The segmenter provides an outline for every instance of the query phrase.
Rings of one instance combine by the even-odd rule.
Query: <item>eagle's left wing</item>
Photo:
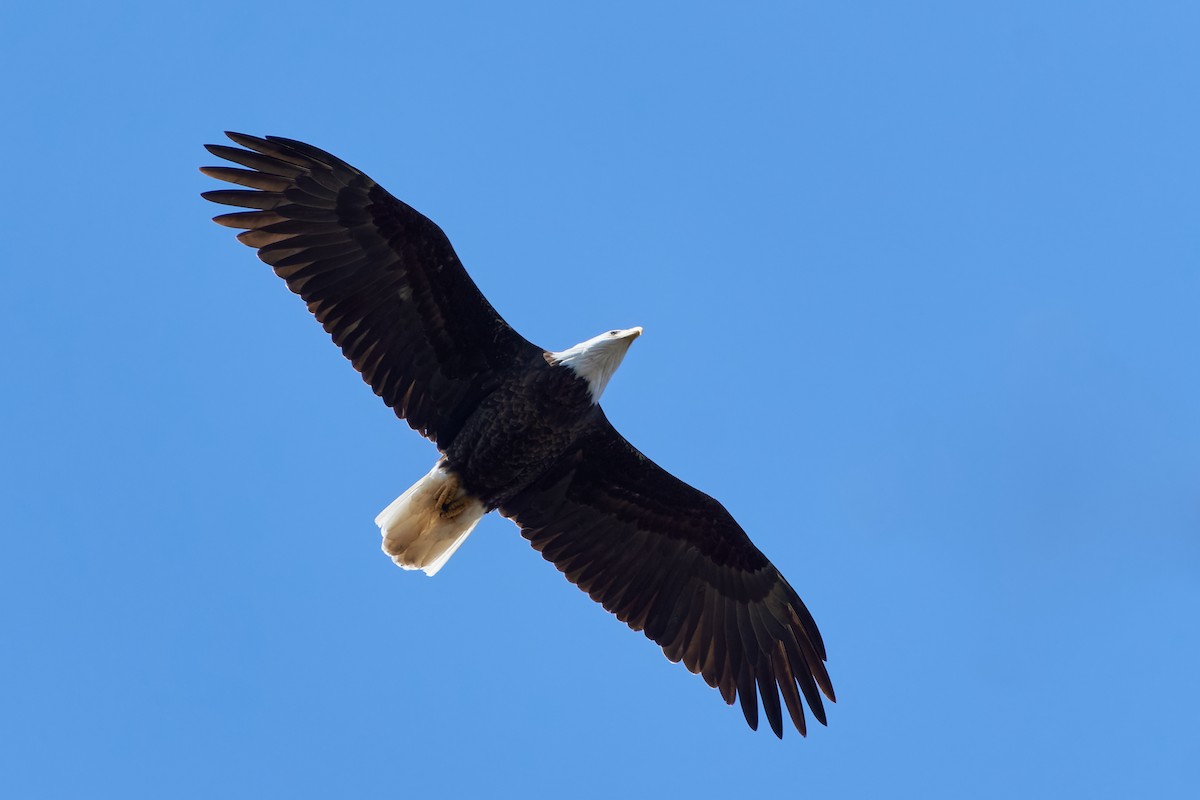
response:
[[[731,705],[737,696],[749,726],[757,730],[759,694],[772,731],[782,739],[781,696],[799,733],[806,733],[801,692],[818,722],[827,721],[818,687],[831,701],[836,698],[824,664],[826,652],[815,622],[794,590],[719,502],[672,476],[633,448],[599,412],[591,429],[533,485],[501,507],[500,512],[516,521],[525,537],[573,583],[635,630],[640,630],[662,647],[667,658],[699,674]]]

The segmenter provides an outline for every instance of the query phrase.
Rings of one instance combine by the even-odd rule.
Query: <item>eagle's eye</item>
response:
[[[617,330],[613,330],[609,331],[609,336],[615,336],[621,331]]]

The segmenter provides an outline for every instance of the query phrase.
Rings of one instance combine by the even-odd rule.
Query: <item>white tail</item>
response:
[[[382,549],[401,567],[408,570],[420,569],[430,576],[435,575],[462,544],[487,511],[480,501],[465,494],[456,475],[447,471],[439,464],[380,513],[375,520],[383,536]]]

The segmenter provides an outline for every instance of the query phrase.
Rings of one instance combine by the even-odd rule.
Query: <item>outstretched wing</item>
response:
[[[360,171],[322,150],[293,140],[228,133],[229,138],[246,149],[208,144],[211,154],[247,168],[203,167],[205,174],[249,189],[209,191],[202,196],[216,203],[253,209],[214,217],[220,225],[246,230],[237,239],[252,247],[299,296],[375,392],[410,426],[446,449],[470,413],[502,373],[541,357],[542,351],[515,332],[490,305],[467,274],[444,233],[436,224],[394,197]]]
[[[634,449],[600,413],[594,426],[537,483],[501,507],[501,512],[516,521],[525,537],[573,583],[631,627],[660,645],[668,658],[701,675],[731,705],[737,696],[750,728],[757,729],[759,695],[772,730],[782,739],[781,695],[797,731],[806,733],[801,693],[818,721],[827,721],[818,687],[831,701],[836,698],[824,664],[826,652],[815,622],[796,593],[720,503],[671,475]]]

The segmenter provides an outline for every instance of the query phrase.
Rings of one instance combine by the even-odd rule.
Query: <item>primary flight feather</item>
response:
[[[806,733],[803,697],[817,721],[826,722],[821,694],[834,701],[821,634],[798,595],[720,503],[656,466],[613,429],[597,401],[641,328],[611,330],[559,352],[533,345],[505,323],[471,280],[441,229],[355,168],[315,147],[290,139],[226,133],[238,147],[208,145],[210,153],[238,166],[203,167],[204,174],[245,188],[205,192],[208,201],[250,210],[216,216],[218,224],[244,230],[238,236],[297,293],[370,386],[399,417],[436,444],[441,456],[431,471],[377,516],[385,550],[399,566],[435,574],[491,509],[513,520],[536,550],[608,611],[661,646],[667,658],[701,675],[731,705],[738,699],[749,726],[758,729],[759,698],[773,732],[782,738],[784,706],[800,734]]]

